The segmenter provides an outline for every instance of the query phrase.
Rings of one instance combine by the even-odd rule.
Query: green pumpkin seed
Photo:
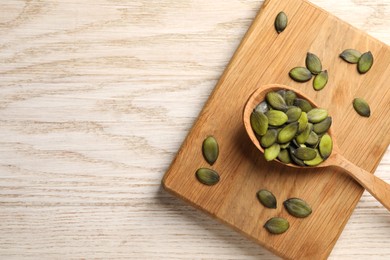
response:
[[[287,122],[288,121],[288,117],[284,112],[277,110],[269,110],[265,115],[267,116],[268,120],[268,124],[274,126],[280,126]]]
[[[268,105],[266,101],[261,102],[259,105],[256,106],[255,111],[260,112],[265,114],[268,110],[269,112],[269,108]]]
[[[291,146],[289,152],[291,160],[296,164],[300,166],[306,166],[304,162],[304,161],[301,160],[294,155],[295,148],[294,150]]]
[[[321,72],[316,76],[315,77],[313,81],[313,88],[318,91],[323,89],[326,85],[328,81],[328,74],[327,70]]]
[[[319,151],[317,149],[316,152],[316,157],[314,159],[310,160],[305,160],[304,163],[308,166],[316,166],[323,162],[323,158],[321,156]]]
[[[298,198],[291,198],[283,202],[284,205],[287,211],[293,216],[300,218],[304,218],[308,216],[312,213],[312,210],[309,204],[303,200]]]
[[[290,142],[287,143],[281,144],[280,145],[281,149],[285,149],[289,147],[290,146]]]
[[[361,56],[361,53],[359,51],[352,49],[345,49],[340,55],[341,58],[345,61],[349,63],[355,64],[358,63],[359,60]]]
[[[364,99],[360,98],[355,98],[353,101],[353,106],[356,112],[360,115],[366,117],[370,117],[371,111],[370,113],[370,108],[368,104]]]
[[[303,161],[307,160],[311,160],[315,158],[317,154],[315,149],[310,148],[306,147],[300,147],[293,151],[294,156],[295,156],[299,159]]]
[[[284,98],[286,103],[288,106],[292,106],[294,101],[296,97],[296,93],[293,91],[290,90],[286,91]]]
[[[306,112],[302,112],[300,117],[298,121],[299,124],[298,133],[302,133],[306,128],[308,124],[308,119],[307,114]]]
[[[277,207],[277,201],[275,197],[270,191],[264,189],[257,191],[257,197],[261,204],[268,208],[271,208],[276,209]]]
[[[320,141],[319,146],[319,150],[320,154],[323,159],[326,159],[331,155],[333,147],[333,142],[331,136],[327,134],[326,134],[324,135],[323,135]]]
[[[282,162],[286,164],[287,164],[291,163],[291,159],[289,153],[287,149],[284,149],[280,151],[278,156],[277,158]]]
[[[196,171],[196,176],[199,181],[204,184],[209,186],[214,185],[219,182],[220,178],[218,173],[216,171],[206,168],[201,168]]]
[[[314,146],[318,143],[319,139],[318,135],[313,131],[311,131],[308,138],[305,143],[307,143],[309,145]]]
[[[330,117],[328,117],[319,123],[314,124],[313,129],[314,132],[319,135],[320,134],[322,134],[328,131],[332,123],[332,118]]]
[[[267,116],[263,113],[257,111],[253,111],[255,112],[252,112],[250,117],[250,121],[252,128],[257,135],[262,136],[265,134],[268,128],[268,120]]]
[[[311,130],[312,132],[313,127],[314,126],[310,123],[309,122],[305,130],[296,137],[295,139],[298,144],[304,144],[306,142],[310,135]]]
[[[280,12],[276,17],[274,25],[277,32],[278,33],[280,33],[284,31],[287,26],[288,22],[288,20],[287,16],[284,12]]]
[[[268,94],[267,92],[266,99],[267,101],[270,106],[275,109],[284,111],[288,108],[283,97],[279,94],[275,92],[269,92]]]
[[[322,65],[320,60],[315,54],[311,53],[308,52],[306,58],[306,66],[309,71],[313,74],[319,74],[322,70]]]
[[[271,129],[267,130],[266,134],[261,137],[260,143],[263,148],[267,148],[274,144],[275,143],[277,139],[278,131],[274,129]]]
[[[291,106],[286,112],[286,114],[288,118],[287,123],[291,123],[296,121],[300,118],[302,111],[299,107]]]
[[[283,99],[285,99],[286,90],[282,89],[281,90],[277,90],[279,91],[275,92],[282,96]]]
[[[280,145],[276,143],[271,146],[265,149],[264,152],[264,156],[267,161],[271,161],[277,158],[278,155],[280,151]]]
[[[373,56],[371,52],[370,51],[365,53],[363,53],[358,62],[358,69],[359,73],[364,74],[370,70],[373,64]]]
[[[299,125],[298,122],[293,122],[284,127],[279,133],[278,136],[278,142],[284,144],[282,143],[286,143],[292,140],[295,136],[298,130]]]
[[[292,79],[298,82],[304,82],[308,81],[312,78],[312,74],[311,73],[307,68],[303,67],[296,67],[291,70],[290,69],[289,75]]]
[[[265,223],[264,227],[268,230],[267,231],[273,234],[281,234],[287,231],[289,227],[289,223],[286,219],[277,217],[275,217],[270,219]]]
[[[206,161],[212,166],[217,159],[219,154],[219,147],[217,141],[213,136],[208,136],[203,142],[202,149],[203,155]]]
[[[302,111],[307,113],[313,108],[311,104],[306,100],[304,99],[296,98],[294,101],[294,106],[298,106]]]
[[[328,114],[327,110],[319,108],[315,108],[311,110],[310,110],[307,114],[309,122],[314,123],[318,123],[322,121],[326,118],[327,118]]]

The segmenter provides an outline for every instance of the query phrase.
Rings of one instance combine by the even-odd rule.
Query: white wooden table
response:
[[[258,0],[132,0],[82,0],[2,0],[0,8],[0,259],[60,259],[64,258],[149,259],[277,259],[273,255],[240,235],[161,190],[160,181],[175,154],[262,3]],[[364,193],[362,199],[332,252],[331,259],[390,259],[390,214],[368,194]],[[390,43],[390,0],[312,0],[318,5],[386,43]],[[390,151],[389,149],[375,173],[390,183]]]

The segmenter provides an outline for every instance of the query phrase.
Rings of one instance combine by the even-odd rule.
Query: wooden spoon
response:
[[[332,137],[333,143],[333,150],[331,156],[317,166],[313,166],[317,168],[328,167],[337,167],[342,169],[347,173],[369,192],[390,211],[390,184],[387,183],[379,178],[357,166],[348,160],[341,154],[331,130],[331,128],[327,133]],[[300,97],[305,99],[315,107],[319,107],[316,104],[301,92],[288,86],[277,84],[269,84],[261,87],[254,92],[249,98],[244,108],[243,117],[244,125],[247,133],[252,141],[259,150],[264,154],[264,150],[261,146],[251,126],[250,120],[250,116],[254,109],[260,102],[264,101],[267,93],[273,91],[277,91],[283,89],[292,90]],[[287,164],[288,166],[303,169],[314,168],[310,166],[304,167],[293,164]],[[282,161],[276,160],[279,163],[284,164]]]

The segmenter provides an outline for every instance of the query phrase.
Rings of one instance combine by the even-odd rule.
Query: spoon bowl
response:
[[[390,211],[390,185],[372,174],[373,173],[368,172],[357,166],[348,160],[341,154],[331,128],[328,130],[328,134],[332,137],[333,143],[333,149],[331,155],[325,160],[317,166],[301,166],[290,163],[291,164],[286,164],[278,160],[274,160],[281,164],[300,169],[330,167],[337,167],[342,169],[358,182],[362,186],[368,191]],[[266,94],[273,91],[284,90],[290,90],[295,92],[298,97],[305,99],[314,107],[318,107],[314,101],[309,98],[302,92],[291,87],[279,84],[268,84],[260,87],[251,94],[245,105],[243,113],[243,122],[247,133],[253,144],[264,154],[264,149],[262,148],[258,139],[251,126],[250,119],[251,114],[257,105],[266,99]]]

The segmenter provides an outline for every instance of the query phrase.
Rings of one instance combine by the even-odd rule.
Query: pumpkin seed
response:
[[[289,227],[289,223],[286,219],[278,217],[275,217],[270,219],[265,223],[264,227],[268,230],[267,231],[273,234],[281,234],[287,231]]]
[[[319,74],[322,70],[322,65],[320,60],[315,54],[311,53],[308,52],[306,58],[306,66],[309,71],[313,74]]]
[[[288,118],[287,123],[295,122],[295,121],[299,120],[299,119],[301,115],[302,111],[299,107],[291,106],[286,112],[286,114]]]
[[[306,112],[302,112],[300,117],[298,121],[299,124],[298,133],[302,133],[306,128],[308,124],[308,119],[307,114]]]
[[[275,92],[282,96],[283,99],[285,99],[286,90],[282,89],[281,90],[277,90],[279,91]]]
[[[292,140],[296,134],[298,130],[298,126],[299,126],[298,122],[293,122],[284,127],[279,133],[278,136],[278,142],[281,143],[286,143]]]
[[[273,144],[273,145],[269,147],[264,150],[264,156],[267,161],[271,161],[277,158],[278,155],[280,151],[280,145],[276,143]]]
[[[353,106],[356,112],[360,115],[366,117],[370,117],[371,112],[368,104],[364,99],[360,98],[355,98],[353,101]]]
[[[371,52],[370,51],[365,53],[363,53],[358,62],[358,69],[359,73],[364,74],[370,70],[373,64],[373,56]]]
[[[309,122],[314,123],[318,123],[322,121],[326,118],[327,118],[328,114],[327,110],[319,108],[315,108],[311,110],[310,110],[307,114]]]
[[[255,133],[261,136],[265,134],[268,128],[268,120],[267,116],[263,113],[257,111],[253,111],[251,114],[250,119],[251,126]]]
[[[265,115],[267,116],[268,120],[268,124],[274,126],[280,126],[287,122],[288,121],[288,117],[284,112],[277,110],[269,110]]]
[[[298,144],[304,144],[307,140],[309,137],[310,133],[312,130],[313,129],[313,125],[310,123],[309,122],[305,130],[296,137],[295,139]]]
[[[302,111],[307,113],[308,112],[312,109],[312,106],[307,100],[299,98],[296,98],[294,101],[294,105],[300,107]]]
[[[281,149],[285,149],[289,147],[290,143],[289,141],[288,143],[280,144]]]
[[[214,185],[219,182],[220,178],[218,173],[216,171],[206,168],[201,168],[196,171],[196,176],[199,181],[204,184],[209,186]]]
[[[257,197],[261,204],[268,208],[272,208],[276,209],[277,207],[277,201],[275,197],[270,191],[264,189],[257,191]]]
[[[303,200],[298,198],[291,198],[283,202],[284,205],[287,211],[293,216],[300,218],[304,218],[308,216],[312,213],[312,210],[309,204]]]
[[[316,166],[320,164],[322,161],[323,163],[323,158],[321,156],[319,151],[317,149],[316,152],[316,157],[314,159],[310,160],[305,160],[304,163],[308,166]]]
[[[256,106],[255,111],[260,112],[265,114],[268,110],[269,112],[269,108],[268,105],[266,101],[261,102],[259,105]]]
[[[208,136],[203,142],[202,149],[203,155],[206,161],[212,166],[217,159],[219,154],[219,147],[217,141],[213,136]]]
[[[278,131],[274,129],[271,129],[267,130],[266,134],[261,137],[260,143],[263,148],[267,148],[274,144],[275,143],[277,139]]]
[[[345,49],[340,55],[341,58],[345,61],[349,63],[355,64],[358,63],[359,60],[361,56],[361,53],[359,51],[352,49]]]
[[[310,144],[308,145],[314,146],[318,143],[319,139],[318,135],[313,131],[311,131],[308,138],[305,143]]]
[[[312,74],[311,73],[307,68],[303,67],[296,67],[292,69],[291,69],[289,73],[289,76],[294,80],[298,82],[304,82],[308,81],[312,78]]]
[[[330,117],[328,117],[319,123],[314,124],[313,129],[314,132],[319,135],[320,134],[322,134],[328,131],[332,123],[332,118]]]
[[[275,28],[278,34],[284,31],[287,26],[288,22],[288,20],[287,16],[284,12],[280,12],[276,17],[274,25],[275,25]]]
[[[284,98],[286,103],[288,106],[292,106],[296,97],[296,95],[294,91],[289,90],[287,91],[286,92]]]
[[[284,112],[288,108],[283,97],[279,94],[275,92],[270,92],[266,94],[266,99],[269,105],[273,108],[279,110],[283,110]]]
[[[320,154],[323,159],[326,159],[331,155],[333,147],[333,144],[331,136],[327,134],[326,134],[324,135],[323,135],[320,141],[319,146],[319,150]]]
[[[304,161],[301,160],[294,155],[294,152],[295,148],[294,150],[291,146],[290,149],[290,154],[289,152],[291,160],[296,164],[300,166],[306,166],[304,162]]]
[[[293,151],[294,156],[295,156],[299,159],[303,161],[307,160],[311,160],[315,158],[317,154],[315,149],[310,148],[306,147],[300,147]]]
[[[313,81],[313,88],[318,91],[323,89],[326,85],[328,81],[328,74],[327,70],[321,72],[316,76],[315,77]]]
[[[289,153],[287,149],[284,149],[280,151],[278,156],[277,158],[282,162],[286,164],[287,164],[291,163],[291,159]]]

